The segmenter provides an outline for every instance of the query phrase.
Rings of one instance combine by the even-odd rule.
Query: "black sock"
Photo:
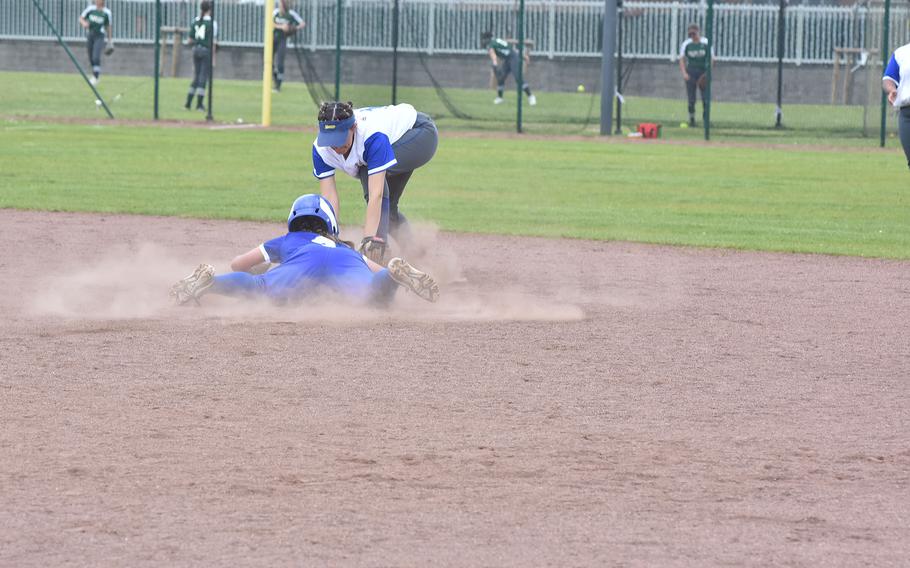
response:
[[[186,108],[190,108],[192,102],[193,94],[192,92],[187,95],[187,99],[185,105]]]
[[[524,90],[524,91],[529,97],[532,95],[531,91],[529,87],[525,87]]]
[[[497,96],[500,98],[504,97],[503,96],[503,92],[504,92],[503,88],[498,88],[497,91]]]
[[[100,74],[99,72],[93,72],[93,76],[97,79],[99,78]]]
[[[204,95],[197,95],[197,108],[203,108],[203,101]]]

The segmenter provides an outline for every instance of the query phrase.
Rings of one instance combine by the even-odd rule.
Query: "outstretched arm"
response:
[[[386,173],[384,169],[383,171],[368,176],[368,186],[369,200],[367,205],[366,218],[364,226],[364,236],[376,236],[381,222],[383,206],[383,196],[386,178]]]
[[[230,268],[236,272],[249,272],[255,267],[266,262],[266,260],[260,247],[257,247],[245,253],[236,257],[231,261]]]
[[[340,215],[339,200],[334,177],[335,176],[319,179],[320,192],[329,202],[332,206],[336,216],[336,219],[340,220],[341,216]]]

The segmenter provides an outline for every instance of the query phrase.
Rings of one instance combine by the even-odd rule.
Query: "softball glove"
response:
[[[358,250],[362,254],[367,258],[381,265],[385,266],[385,257],[387,250],[387,244],[385,240],[379,237],[372,236],[363,239]]]

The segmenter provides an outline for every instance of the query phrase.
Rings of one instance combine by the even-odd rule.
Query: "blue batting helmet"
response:
[[[307,194],[299,197],[295,200],[291,208],[288,218],[288,228],[291,229],[292,222],[296,219],[304,217],[315,217],[321,220],[325,223],[327,231],[332,235],[337,236],[339,232],[336,216],[332,206],[324,197],[316,194]]]

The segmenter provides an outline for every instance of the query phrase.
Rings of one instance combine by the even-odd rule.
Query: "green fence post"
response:
[[[715,57],[715,47],[717,44],[713,31],[714,9],[714,0],[708,0],[706,19],[706,33],[708,40],[708,63],[706,73],[707,77],[706,82],[706,87],[704,95],[704,131],[705,141],[710,140],[710,119],[711,97],[712,75],[713,62]]]
[[[775,128],[782,128],[782,96],[783,64],[785,45],[785,6],[786,0],[779,0],[779,6],[777,31],[778,37],[777,53],[778,57],[777,70],[777,105],[775,113],[776,117]]]
[[[342,43],[342,35],[343,27],[342,23],[343,19],[343,0],[337,0],[336,19],[336,38],[335,61],[335,90],[334,94],[336,102],[340,100],[341,47]]]
[[[154,105],[153,116],[154,120],[159,120],[159,104],[160,50],[161,9],[161,4],[160,0],[155,0],[155,43],[154,56],[155,60],[154,65]],[[176,45],[173,49],[177,49]]]
[[[80,73],[86,84],[90,87],[96,98],[107,114],[112,120],[114,116],[96,88],[92,85],[83,69],[76,59],[58,31],[36,0],[31,0],[39,13],[55,35],[58,41],[65,51],[74,65]]]
[[[517,94],[517,132],[522,134],[522,108],[524,57],[524,10],[525,4],[524,0],[520,0],[519,5],[517,25],[518,35],[518,43],[519,63],[516,72]]]
[[[208,84],[208,95],[206,121],[213,122],[213,88],[215,68],[215,54],[217,47],[217,35],[214,30],[214,26],[216,21],[216,0],[211,0],[211,9],[210,13],[213,25],[213,30],[210,53],[210,74]],[[173,49],[178,49],[178,45],[174,45]]]
[[[394,0],[393,11],[393,26],[392,35],[393,59],[392,82],[392,104],[397,105],[397,83],[398,61],[399,35],[399,0]]]

